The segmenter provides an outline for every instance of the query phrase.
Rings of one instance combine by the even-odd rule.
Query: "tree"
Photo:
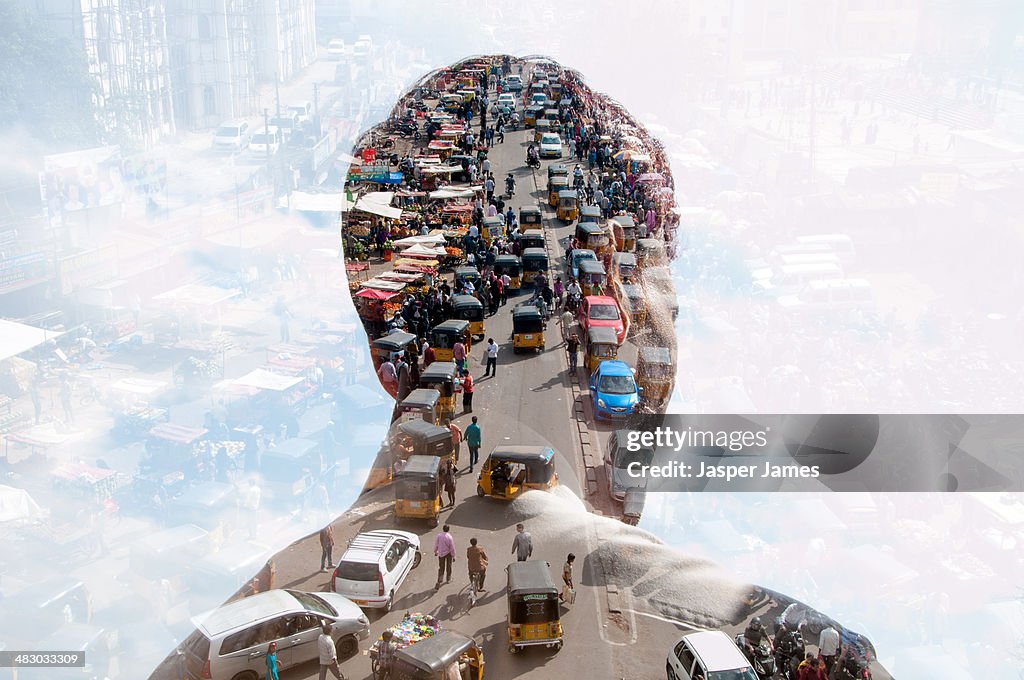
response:
[[[101,129],[96,119],[94,96],[97,85],[89,72],[87,58],[81,45],[60,34],[18,0],[0,0],[0,94],[0,125],[9,128],[20,125],[40,141],[58,147],[81,147],[98,143]]]

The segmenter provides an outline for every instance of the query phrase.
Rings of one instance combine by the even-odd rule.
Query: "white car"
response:
[[[295,115],[300,125],[303,124],[311,120],[314,115],[314,108],[312,102],[306,100],[288,104],[287,110]]]
[[[234,153],[242,151],[250,144],[250,126],[245,120],[231,120],[223,122],[214,133],[213,142],[213,149],[217,151]]]
[[[514,94],[508,93],[504,93],[499,95],[497,101],[497,106],[507,106],[515,111],[516,105],[516,98]]]
[[[390,611],[394,603],[395,594],[410,572],[420,564],[422,557],[420,550],[420,538],[413,533],[396,530],[376,530],[357,535],[349,544],[334,570],[331,581],[331,590],[347,597],[364,609],[381,609],[385,612]]]
[[[546,133],[542,135],[540,146],[540,157],[544,158],[548,157],[557,158],[562,158],[562,143],[559,135],[554,133]]]
[[[327,49],[328,58],[332,59],[340,59],[345,55],[346,47],[344,39],[340,38],[330,39]]]
[[[735,680],[758,680],[758,677],[747,658],[730,637],[721,631],[704,631],[689,634],[681,638],[669,653],[666,662],[666,672],[667,680],[718,680],[722,679]]]
[[[282,139],[282,134],[280,130],[273,126],[267,128],[260,128],[251,138],[249,146],[249,150],[252,155],[259,157],[268,155],[273,156],[279,149]]]
[[[509,75],[506,80],[506,88],[511,91],[515,92],[519,92],[523,89],[523,85],[522,81],[521,76],[517,75]]]
[[[536,106],[546,106],[547,102],[547,95],[541,92],[533,93],[531,100],[531,105]]]

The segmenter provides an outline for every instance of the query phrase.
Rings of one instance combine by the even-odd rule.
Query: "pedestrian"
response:
[[[554,298],[558,305],[561,305],[564,291],[564,288],[561,276],[557,276],[553,288],[553,292]]]
[[[466,361],[467,357],[465,344],[460,339],[454,344],[452,352],[454,361],[458,370],[465,371],[468,369],[468,365]]]
[[[448,500],[448,506],[454,508],[456,492],[456,471],[455,464],[450,460],[445,463],[443,474],[443,484]]]
[[[512,281],[510,276],[508,273],[504,273],[501,277],[501,305],[503,306],[507,304],[508,296],[508,292]]]
[[[532,555],[533,546],[532,543],[532,537],[525,529],[524,524],[519,523],[515,526],[517,532],[514,538],[511,552],[515,553],[519,562],[528,560]]]
[[[474,390],[473,377],[467,369],[463,369],[462,374],[463,405],[464,413],[472,413],[472,405]]]
[[[424,342],[423,358],[424,356],[424,368],[430,366],[436,359],[435,352],[432,346]]]
[[[449,424],[449,430],[451,435],[456,465],[459,461],[460,457],[461,444],[463,437],[462,431],[455,422],[453,419]]]
[[[479,451],[482,441],[482,431],[478,424],[478,418],[473,415],[471,425],[466,428],[465,436],[469,450],[470,455],[469,462],[469,471],[472,472],[479,457]]]
[[[65,375],[61,381],[59,396],[65,418],[69,426],[74,424],[74,418],[72,406],[72,394],[73,388],[70,379]]]
[[[438,559],[438,575],[436,588],[440,588],[443,583],[450,583],[452,567],[455,557],[456,550],[454,540],[450,533],[450,526],[447,524],[442,527],[442,532],[438,534],[435,540],[434,554]]]
[[[396,397],[398,393],[399,381],[396,367],[389,356],[380,366],[377,372],[382,384],[385,389],[392,397]]]
[[[575,593],[573,577],[573,564],[575,560],[575,554],[569,553],[566,561],[563,567],[563,586],[562,591],[559,596],[560,601],[569,604],[573,604],[575,599]]]
[[[569,371],[571,375],[576,373],[578,362],[578,353],[580,345],[578,337],[573,331],[566,342],[568,355]]]
[[[277,652],[277,642],[270,642],[267,651],[265,659],[265,664],[267,669],[266,680],[279,680]]]
[[[488,343],[485,349],[486,365],[485,377],[489,376],[496,377],[496,365],[498,353],[498,347],[493,338],[488,338]]]
[[[488,561],[486,553],[482,547],[478,546],[478,539],[474,537],[470,539],[470,545],[467,551],[467,560],[468,572],[471,589],[471,606],[475,605],[475,596],[477,591],[483,591]]]
[[[319,536],[320,544],[322,549],[321,562],[321,572],[327,572],[329,567],[333,566],[332,553],[334,542],[333,527],[329,524],[320,531]]]
[[[825,663],[826,672],[830,673],[838,655],[840,647],[840,636],[837,630],[830,625],[825,628],[820,634],[818,643],[819,651]]]
[[[486,200],[490,203],[493,199],[494,192],[494,188],[495,184],[492,178],[488,177],[484,183],[484,188],[486,192]]]
[[[324,623],[317,641],[317,645],[319,654],[319,680],[325,680],[329,671],[339,680],[345,680],[338,665],[337,653],[334,641],[331,636],[331,627],[329,623]]]
[[[396,367],[396,371],[398,378],[397,394],[396,398],[400,403],[412,391],[414,383],[413,384],[410,368],[404,357],[399,357]]]

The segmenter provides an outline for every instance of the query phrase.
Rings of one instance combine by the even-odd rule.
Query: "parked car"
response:
[[[560,136],[554,133],[547,133],[542,135],[540,145],[540,156],[543,158],[549,157],[554,158],[562,158],[562,144]]]
[[[340,59],[345,55],[346,49],[346,45],[343,38],[336,38],[330,40],[327,47],[327,54],[329,59]]]
[[[625,326],[618,306],[614,298],[607,296],[585,296],[579,307],[578,314],[578,320],[584,335],[591,326],[606,326],[611,328],[616,332],[617,341],[621,344],[625,338]]]
[[[317,640],[324,624],[329,624],[339,660],[348,659],[358,653],[358,642],[369,637],[369,621],[359,608],[343,596],[333,593],[313,593],[279,589],[261,593],[229,603],[192,619],[196,629],[180,646],[179,651],[184,655],[187,678],[199,680],[257,680],[265,675],[265,655],[270,642],[278,642],[278,667],[283,670],[318,658]]]
[[[649,465],[653,462],[655,452],[653,447],[640,445],[636,451],[630,451],[628,439],[630,434],[630,430],[620,429],[611,433],[605,448],[604,463],[610,494],[613,500],[620,502],[624,501],[626,493],[629,489],[646,489],[647,481],[646,477],[634,477],[629,474],[630,465],[635,463],[641,465]]]
[[[721,631],[702,631],[683,636],[668,654],[666,665],[667,680],[686,680],[726,678],[730,680],[758,680],[758,677],[747,658],[730,637]]]
[[[213,150],[220,152],[229,152],[236,153],[245,149],[250,144],[250,126],[245,120],[231,120],[223,122],[214,133],[213,142]]]
[[[349,544],[332,575],[331,587],[334,592],[344,595],[361,607],[390,611],[394,603],[395,594],[410,572],[421,563],[420,538],[413,533],[396,530],[376,530],[357,535]]]
[[[261,128],[252,136],[249,147],[249,151],[256,157],[262,157],[268,155],[273,156],[278,150],[282,141],[282,132],[277,128],[272,126],[268,128]]]
[[[628,417],[635,413],[638,407],[642,388],[638,386],[631,368],[624,362],[617,360],[606,360],[599,363],[590,380],[590,389],[595,419],[619,419]]]

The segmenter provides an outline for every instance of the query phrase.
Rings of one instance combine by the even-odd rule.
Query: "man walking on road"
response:
[[[825,664],[826,672],[831,673],[834,664],[839,653],[840,645],[840,636],[837,630],[831,626],[827,626],[820,634],[818,644],[819,652],[823,659]]]
[[[333,640],[330,634],[331,629],[330,625],[325,623],[322,628],[322,631],[317,641],[317,645],[319,654],[319,680],[325,680],[329,671],[339,680],[345,680],[339,669],[336,648]]]
[[[570,375],[575,374],[577,370],[578,354],[580,343],[578,337],[575,332],[572,332],[566,342],[567,348],[569,369]]]
[[[474,606],[476,602],[475,598],[477,591],[483,591],[488,559],[486,553],[483,548],[478,546],[478,542],[475,537],[470,539],[470,546],[467,550],[467,558],[469,577],[471,589],[471,606]]]
[[[334,539],[332,526],[328,524],[320,531],[319,538],[322,550],[321,563],[321,572],[326,572],[333,563],[332,556],[332,552],[334,544]]]
[[[493,338],[488,338],[488,344],[485,349],[486,363],[486,370],[484,376],[485,377],[491,376],[496,377],[496,366],[498,351],[498,347]]]
[[[480,447],[482,440],[482,434],[481,429],[478,424],[478,418],[473,415],[471,425],[467,427],[465,435],[470,454],[469,467],[469,471],[472,472],[478,460]]]
[[[532,545],[532,538],[530,534],[526,532],[523,524],[520,523],[516,525],[517,532],[514,538],[511,552],[515,553],[519,562],[528,560],[532,555],[533,546]]]
[[[451,434],[456,464],[459,462],[461,449],[461,444],[463,437],[463,433],[453,420],[449,424],[449,430]]]
[[[450,460],[446,462],[442,471],[443,479],[443,484],[448,500],[448,505],[454,509],[456,493],[456,471],[455,464]]]
[[[454,540],[450,533],[450,526],[446,524],[442,527],[442,532],[437,535],[435,542],[434,553],[438,559],[438,575],[436,587],[438,590],[443,583],[450,583],[451,579],[452,566],[455,558],[455,545]]]
[[[473,378],[469,371],[463,368],[462,373],[462,377],[463,403],[464,413],[472,413],[472,404],[474,391],[475,391]]]

